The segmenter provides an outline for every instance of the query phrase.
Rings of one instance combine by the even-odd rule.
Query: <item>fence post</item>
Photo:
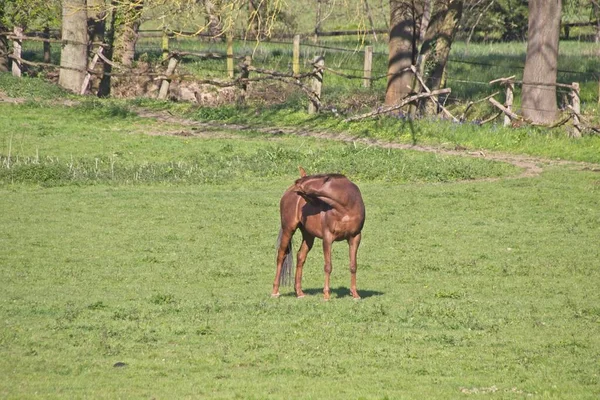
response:
[[[316,56],[313,63],[314,64],[312,84],[311,87],[313,92],[316,97],[317,102],[312,100],[309,104],[308,110],[308,114],[314,114],[319,111],[321,95],[323,79],[323,75],[324,59],[322,56]]]
[[[506,96],[505,107],[511,112],[512,108],[514,97],[514,82],[511,78],[511,80],[506,81]],[[511,124],[511,118],[506,114],[505,113],[504,118],[503,126],[510,126]]]
[[[233,36],[230,32],[229,34],[227,34],[227,65],[228,77],[231,79],[235,78],[234,77],[234,70],[233,49]]]
[[[49,27],[44,27],[42,37],[47,40],[43,42],[43,61],[46,63],[51,63],[51,45],[49,41],[50,37],[50,31]]]
[[[366,46],[365,50],[364,59],[364,72],[363,87],[368,89],[371,85],[372,62],[373,54],[373,46]]]
[[[238,105],[243,105],[246,100],[248,83],[247,79],[249,78],[249,72],[250,74],[249,67],[251,66],[252,58],[251,56],[247,55],[244,61],[241,66],[240,82],[241,90],[240,94],[238,98]]]
[[[12,75],[18,77],[22,77],[22,65],[20,60],[22,59],[22,42],[23,28],[19,26],[16,26],[13,28],[13,32],[16,37],[13,41],[13,54],[12,71]]]
[[[172,55],[170,59],[165,73],[166,77],[162,80],[158,96],[158,100],[159,99],[163,100],[167,98],[169,88],[171,79],[168,77],[173,74],[176,67],[179,61],[178,56]]]
[[[84,95],[87,90],[91,77],[91,71],[93,71],[99,59],[102,52],[103,52],[103,48],[102,46],[98,46],[98,48],[95,53],[88,67],[88,70],[84,78],[80,92],[81,95]]]
[[[292,65],[293,69],[293,74],[297,76],[300,72],[300,35],[295,35],[293,39],[293,61]]]
[[[572,106],[574,112],[573,119],[573,130],[571,134],[572,137],[581,138],[581,133],[580,118],[579,116],[581,112],[580,101],[580,88],[578,82],[572,82],[572,90],[570,94]]]
[[[169,42],[170,38],[168,33],[166,29],[163,29],[162,34],[162,41],[161,45],[162,51],[162,59],[163,61],[168,59],[169,55]]]

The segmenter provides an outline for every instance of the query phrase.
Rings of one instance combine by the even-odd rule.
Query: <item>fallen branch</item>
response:
[[[582,128],[586,128],[593,131],[593,132],[597,134],[600,133],[600,127],[595,127],[586,122],[586,118],[584,118],[582,114],[576,111],[572,106],[573,105],[567,105],[567,107],[570,111],[572,113],[577,116],[582,123],[578,124],[580,129]]]
[[[480,125],[480,126],[492,121],[504,113],[501,111],[491,117],[488,118],[484,120],[479,122],[478,125]]]
[[[498,92],[494,92],[494,93],[481,99],[474,101],[470,101],[467,105],[465,109],[459,119],[460,121],[464,121],[466,117],[466,115],[470,108],[474,105],[485,101],[493,97],[498,94],[500,93]]]
[[[513,120],[522,120],[522,118],[513,112],[509,110],[504,106],[492,97],[488,99],[491,104],[493,105]]]
[[[436,96],[433,95],[428,98],[431,100],[438,106],[441,108],[444,113],[445,114],[455,122],[459,122],[459,120],[450,113],[438,100]],[[422,87],[423,87],[428,94],[431,94],[431,91],[427,86],[414,65],[411,65],[410,68],[417,78]]]
[[[501,78],[496,79],[489,82],[489,84],[500,83],[500,84],[504,84],[509,83],[514,80],[515,76],[514,74],[513,76]]]
[[[452,89],[448,88],[443,88],[445,89],[435,90],[429,93],[421,93],[411,96],[405,98],[401,100],[398,104],[378,109],[378,110],[360,115],[348,118],[343,121],[345,122],[351,122],[376,116],[382,114],[388,113],[399,109],[412,102],[419,99],[442,94],[450,93]]]

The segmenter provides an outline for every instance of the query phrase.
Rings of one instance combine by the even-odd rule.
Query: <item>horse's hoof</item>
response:
[[[278,298],[280,297],[280,293],[273,293],[272,295],[271,293],[271,298]]]
[[[303,294],[299,295],[297,295],[297,299],[302,299],[306,296]]]

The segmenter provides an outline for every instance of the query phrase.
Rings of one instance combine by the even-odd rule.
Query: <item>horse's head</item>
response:
[[[304,195],[315,195],[316,193],[321,191],[328,182],[334,179],[345,178],[343,175],[337,174],[321,174],[315,175],[304,176],[296,180],[291,190],[299,194]]]

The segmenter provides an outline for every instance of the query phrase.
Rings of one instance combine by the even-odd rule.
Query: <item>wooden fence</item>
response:
[[[299,87],[307,96],[309,100],[308,113],[318,113],[322,106],[321,98],[323,83],[323,77],[326,72],[349,78],[357,78],[326,67],[324,58],[319,56],[312,60],[312,71],[300,74],[300,35],[295,35],[292,44],[292,72],[280,72],[256,67],[252,65],[252,59],[249,55],[235,56],[233,50],[233,36],[226,37],[227,48],[226,53],[204,53],[169,51],[169,43],[172,36],[163,32],[162,53],[167,65],[165,72],[152,74],[149,78],[159,81],[158,99],[164,99],[168,97],[170,82],[175,79],[192,79],[198,83],[226,87],[236,86],[240,88],[237,103],[245,103],[249,83],[264,80],[277,80]],[[368,118],[397,110],[410,103],[427,99],[435,103],[438,110],[446,117],[456,122],[465,120],[468,111],[475,104],[488,100],[499,112],[491,117],[478,123],[484,124],[504,114],[504,125],[509,126],[516,121],[531,123],[512,111],[515,85],[524,83],[515,80],[515,76],[493,80],[490,85],[502,85],[505,89],[505,103],[501,104],[494,97],[498,92],[477,101],[470,101],[460,117],[455,117],[438,100],[438,95],[446,95],[451,92],[450,88],[431,91],[426,85],[424,80],[413,66],[409,68],[416,77],[424,91],[404,98],[396,106],[384,107],[372,112],[347,118],[348,122]],[[224,81],[209,79],[202,80],[195,77],[174,73],[183,56],[225,60],[228,79]],[[26,61],[22,57],[22,44],[24,40],[39,41],[46,43],[65,43],[65,41],[43,37],[25,36],[18,27],[12,32],[4,33],[13,43],[13,51],[9,56],[12,60],[12,74],[21,77],[24,65],[57,68],[64,68],[50,63]],[[576,81],[571,84],[555,84],[558,87],[569,89],[570,104],[566,107],[569,112],[567,117],[552,125],[552,127],[562,125],[572,118],[573,122],[572,136],[579,137],[585,128],[596,132],[600,131],[586,123],[580,108],[579,85]],[[86,94],[92,75],[139,76],[139,73],[108,73],[95,71],[96,65],[99,61],[118,67],[103,55],[104,43],[92,43],[93,55],[89,64],[80,93]],[[372,81],[387,78],[387,75],[372,77],[373,46],[366,46],[364,52],[363,74],[361,78],[363,87],[370,87]],[[239,75],[235,75],[235,60],[241,61],[238,65]],[[311,79],[309,85],[302,81],[307,79]]]

